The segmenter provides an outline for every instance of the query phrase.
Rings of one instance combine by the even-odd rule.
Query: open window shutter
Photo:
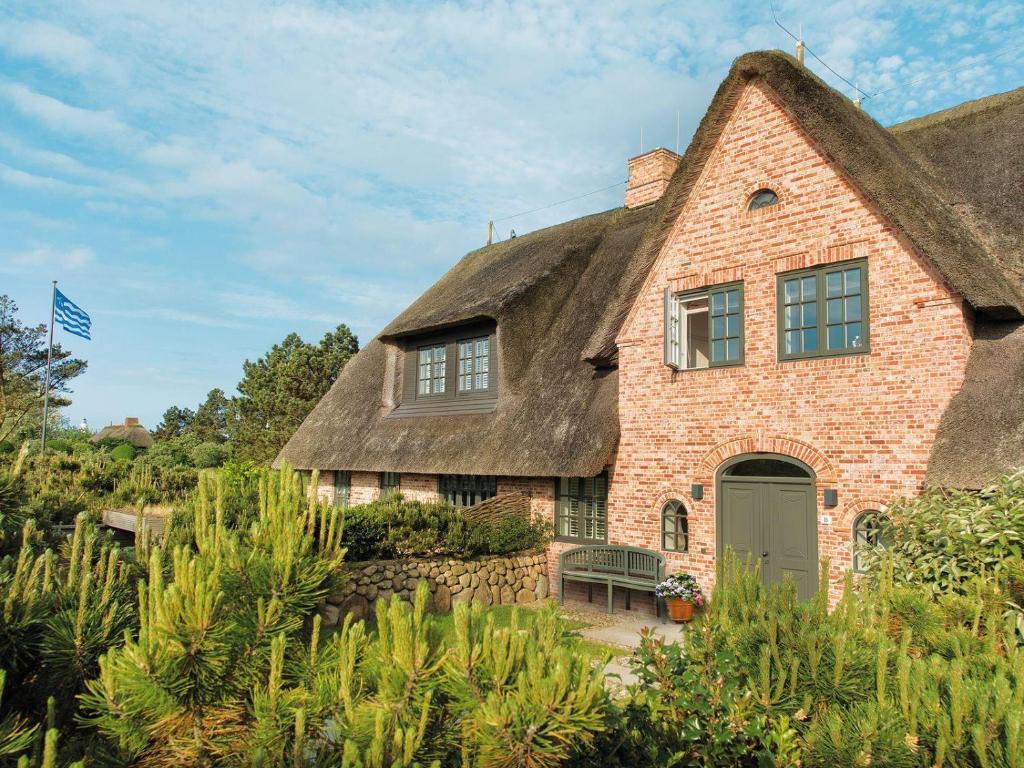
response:
[[[681,368],[679,337],[679,304],[670,288],[666,287],[664,291],[664,364],[676,370]]]

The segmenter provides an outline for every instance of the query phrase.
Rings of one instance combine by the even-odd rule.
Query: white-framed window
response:
[[[665,295],[665,364],[677,370],[684,370],[743,364],[743,294],[741,282],[701,290],[677,294],[666,288]]]
[[[488,389],[490,384],[489,377],[489,360],[490,354],[489,337],[462,340],[458,342],[458,391],[463,392]]]
[[[442,344],[423,347],[418,348],[418,376],[417,395],[444,394],[446,387],[446,346]]]

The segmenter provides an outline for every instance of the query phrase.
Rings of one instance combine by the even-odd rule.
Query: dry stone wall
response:
[[[343,587],[336,593],[329,596],[319,610],[326,626],[336,625],[347,613],[354,613],[356,618],[364,618],[373,612],[375,602],[396,595],[405,600],[411,600],[419,581],[426,581],[431,593],[431,609],[440,612],[448,612],[454,603],[477,602],[485,606],[529,603],[547,597],[549,586],[546,555],[542,553],[522,553],[517,555],[470,560],[461,560],[448,558],[377,561],[346,564],[347,578]]]

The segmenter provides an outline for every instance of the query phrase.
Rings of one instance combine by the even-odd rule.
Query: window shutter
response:
[[[670,287],[666,287],[664,291],[664,364],[676,370],[681,368],[679,337],[679,325],[680,321],[679,310],[679,304]]]

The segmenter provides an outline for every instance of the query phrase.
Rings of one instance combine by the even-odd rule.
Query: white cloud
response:
[[[75,246],[64,248],[51,245],[43,245],[9,255],[5,260],[13,267],[23,269],[52,269],[79,270],[92,264],[96,259],[95,252],[91,248],[84,246]]]
[[[20,83],[6,82],[0,84],[0,92],[19,112],[40,122],[52,129],[61,133],[113,140],[123,140],[135,132],[117,117],[113,110],[95,110],[72,106],[54,97],[39,93]]]
[[[110,74],[113,68],[109,59],[98,51],[90,40],[57,25],[40,21],[16,21],[8,20],[0,24],[0,46],[17,57],[38,60],[62,72],[73,74],[81,74],[99,71]]]

